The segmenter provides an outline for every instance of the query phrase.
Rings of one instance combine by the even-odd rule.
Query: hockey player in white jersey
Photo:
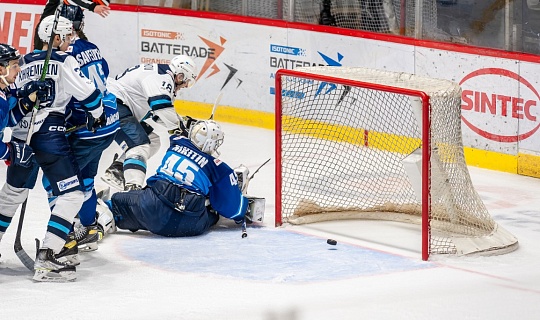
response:
[[[190,88],[195,84],[197,76],[197,67],[190,57],[183,55],[177,55],[167,64],[142,64],[129,68],[114,79],[109,79],[107,87],[117,98],[121,129],[117,134],[115,140],[125,153],[110,166],[102,179],[109,183],[113,181],[122,183],[123,190],[136,190],[141,189],[146,178],[146,161],[160,149],[160,139],[158,135],[152,132],[153,128],[142,120],[152,117],[169,129],[173,129],[177,127],[179,117],[174,108],[173,101],[178,90],[182,88]],[[112,177],[114,172],[121,174],[123,170],[123,176]]]
[[[37,281],[73,281],[76,277],[75,268],[57,260],[56,256],[62,249],[75,216],[81,207],[84,200],[78,166],[72,154],[65,133],[65,117],[66,105],[73,96],[87,109],[87,127],[91,130],[100,126],[105,120],[101,99],[103,94],[95,88],[93,83],[80,72],[79,65],[74,57],[53,48],[46,75],[46,80],[50,85],[51,91],[47,99],[40,100],[39,110],[35,111],[34,129],[30,133],[28,125],[31,121],[31,113],[13,129],[12,138],[24,142],[30,134],[30,145],[35,153],[34,158],[50,181],[53,188],[53,194],[58,197],[47,226],[47,231],[37,255],[34,267],[35,271],[33,279]],[[33,188],[37,174],[35,168],[21,168],[8,173],[6,184],[0,193],[0,210],[15,210],[26,198],[29,188]],[[22,59],[21,70],[16,84],[18,88],[24,88],[26,83],[40,79],[46,58],[47,51],[35,51],[26,55]],[[52,47],[57,48],[71,37],[73,31],[71,21],[59,16]],[[54,16],[49,16],[40,23],[39,36],[46,50],[54,23]]]
[[[81,248],[85,251],[92,251],[97,249],[99,241],[104,233],[99,229],[95,217],[97,199],[94,187],[94,178],[97,173],[102,152],[113,142],[120,125],[115,96],[106,90],[106,80],[109,74],[108,64],[102,56],[101,52],[97,46],[89,41],[84,33],[84,15],[81,7],[64,5],[63,4],[60,15],[72,21],[75,34],[73,38],[60,49],[76,58],[84,75],[93,81],[96,88],[100,90],[103,96],[102,102],[107,119],[106,124],[94,131],[87,130],[84,126],[86,117],[85,110],[76,99],[72,99],[68,105],[67,128],[80,128],[68,134],[68,140],[72,151],[77,161],[83,181],[83,189],[85,200],[78,214],[80,224],[69,234],[64,248],[58,256],[70,260],[74,263],[79,263],[76,255]],[[49,195],[49,205],[52,209],[56,203],[56,198],[52,194],[52,186],[45,176],[42,183]]]

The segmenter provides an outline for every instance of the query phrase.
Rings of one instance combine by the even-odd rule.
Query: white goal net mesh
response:
[[[280,107],[281,128],[276,128],[281,134],[281,172],[277,173],[281,183],[281,218],[284,223],[307,223],[327,220],[361,218],[419,222],[422,215],[422,171],[431,182],[429,213],[429,253],[467,254],[477,252],[511,251],[517,247],[517,240],[495,223],[472,185],[463,152],[460,115],[461,88],[453,82],[420,77],[412,75],[359,68],[327,67],[296,68],[303,76],[285,74],[277,79],[281,84],[281,100],[277,102]],[[421,100],[394,88],[408,89],[426,93],[431,105],[429,133],[432,144],[425,146],[422,134],[422,113]],[[421,149],[430,148],[430,170],[421,170]],[[367,89],[362,83],[342,84],[325,76],[380,85],[380,89]],[[394,92],[384,91],[391,87]]]

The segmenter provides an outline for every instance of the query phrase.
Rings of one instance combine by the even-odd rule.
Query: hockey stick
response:
[[[14,250],[17,256],[22,263],[26,267],[31,271],[34,271],[34,261],[25,251],[22,246],[21,241],[21,233],[27,204],[27,200],[26,198],[24,202],[23,202],[21,210],[14,244]]]
[[[240,237],[245,238],[249,235],[247,235],[246,224],[246,218],[244,217],[242,221],[242,236]]]
[[[209,120],[213,120],[215,111],[216,111],[217,106],[218,106],[223,95],[223,94],[222,90],[217,97],[213,106],[212,112],[210,117]]]
[[[46,77],[50,60],[52,54],[54,39],[56,35],[55,31],[57,28],[58,22],[61,12],[63,4],[63,1],[59,1],[58,7],[56,8],[54,20],[50,38],[48,42],[48,46],[43,66],[42,73],[40,77],[40,81],[44,81]],[[34,107],[32,111],[31,120],[29,127],[29,129],[26,140],[26,144],[30,144],[30,142],[32,137],[35,124],[34,124],[37,112],[39,109],[40,102],[38,97],[36,99]]]
[[[34,260],[27,254],[22,246],[21,237],[22,229],[28,198],[26,198],[22,205],[19,220],[14,246],[14,251],[19,259],[30,271],[34,271]],[[51,36],[48,42],[48,46],[40,80],[43,81],[45,80],[52,52],[52,45],[55,37],[55,33],[60,15],[63,3],[61,0],[55,12],[55,16],[51,32]],[[29,126],[29,128],[26,139],[26,144],[29,145],[33,134],[35,118],[40,104],[39,98],[36,98],[35,104],[32,110],[31,120]]]
[[[267,160],[257,168],[255,172],[249,177],[249,180],[251,180],[258,171],[272,159],[270,158]]]
[[[66,129],[66,133],[71,133],[77,131],[81,129],[86,128],[86,125],[84,124],[80,125],[79,125],[71,127]]]
[[[244,238],[245,238],[249,235],[247,233],[246,222],[246,218],[244,217],[242,221],[242,225],[241,227],[242,233],[241,237]],[[271,158],[270,158],[267,160],[256,169],[254,173],[249,176],[247,181],[249,182],[259,170],[271,160]],[[246,187],[246,191],[247,193],[247,189]]]

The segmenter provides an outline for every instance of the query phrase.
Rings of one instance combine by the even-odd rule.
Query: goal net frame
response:
[[[325,74],[324,70],[333,70],[327,68],[345,68],[343,67],[307,67],[294,70],[280,69],[275,74],[275,173],[276,177],[275,190],[276,203],[275,226],[280,226],[285,223],[301,224],[321,221],[355,219],[364,219],[387,220],[421,224],[422,259],[427,261],[431,253],[438,253],[430,248],[432,230],[437,230],[439,221],[431,221],[431,211],[436,209],[431,207],[432,197],[432,179],[445,179],[444,173],[440,173],[438,164],[439,160],[432,150],[431,129],[431,116],[432,108],[430,100],[433,94],[417,88],[397,85],[398,82],[387,84],[360,80],[352,78],[331,76]],[[409,97],[416,116],[421,134],[421,147],[409,155],[405,160],[409,161],[409,168],[419,168],[416,177],[406,170],[410,180],[418,180],[413,185],[416,194],[421,196],[421,213],[420,217],[381,208],[374,208],[370,210],[357,210],[339,209],[333,212],[314,213],[305,217],[300,217],[293,222],[283,215],[283,178],[282,174],[283,162],[283,143],[282,139],[283,129],[283,100],[299,98],[294,96],[301,93],[283,85],[283,77],[292,77],[306,80],[377,91],[392,94],[397,94]],[[466,242],[467,249],[450,253],[465,254],[496,255],[514,251],[519,246],[516,238],[493,221],[493,226],[493,230],[487,234],[464,240],[457,237],[453,242],[458,244]],[[413,75],[361,68],[346,68],[365,72],[386,73],[391,76],[406,80],[418,78],[425,80],[430,78],[424,78]],[[433,79],[432,81],[456,86],[461,97],[461,90],[457,84],[444,80]],[[470,181],[468,170],[466,170],[467,177]],[[459,126],[459,135],[461,139],[461,130]],[[487,244],[482,243],[487,239]]]

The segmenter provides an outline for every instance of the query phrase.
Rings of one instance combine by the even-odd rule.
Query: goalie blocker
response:
[[[259,222],[257,223],[262,223],[264,219],[265,205],[265,198],[261,198],[249,196],[245,195],[249,200],[248,210],[247,211],[245,216],[248,223]]]

